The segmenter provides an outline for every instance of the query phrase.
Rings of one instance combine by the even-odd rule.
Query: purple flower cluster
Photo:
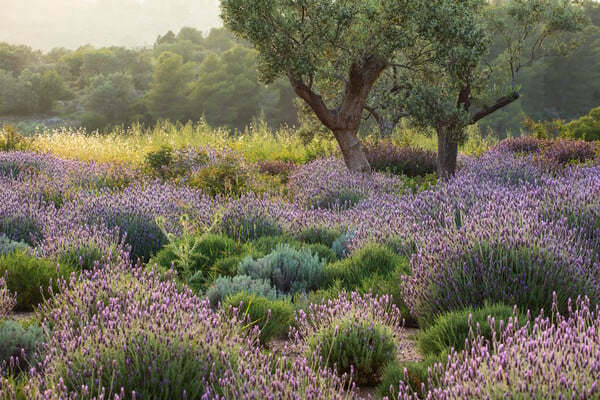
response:
[[[600,308],[590,305],[589,299],[578,299],[574,310],[570,306],[568,314],[560,314],[554,308],[550,316],[540,316],[524,325],[513,319],[501,323],[491,343],[478,338],[461,354],[454,352],[449,355],[447,366],[436,365],[430,379],[427,399],[477,399],[490,398],[591,399],[600,396],[598,381],[600,371]],[[397,399],[416,399],[416,395],[410,395],[409,387],[401,382]],[[496,322],[491,318],[490,323],[494,329]]]
[[[319,331],[339,325],[343,320],[358,321],[364,321],[389,327],[395,335],[396,341],[400,347],[404,322],[398,308],[393,304],[390,295],[376,296],[369,293],[362,295],[357,292],[346,293],[341,291],[338,298],[311,304],[307,311],[299,310],[296,314],[294,326],[290,327],[289,335],[296,347],[301,351],[305,350],[308,339],[315,336]]]
[[[592,142],[588,142],[581,140],[558,139],[550,141],[544,149],[542,156],[548,162],[557,166],[573,163],[585,163],[593,160],[597,157],[599,149],[596,143]]]
[[[437,168],[437,154],[433,151],[407,146],[400,146],[395,144],[389,140],[382,140],[378,142],[367,142],[364,147],[368,161],[373,169],[379,171],[387,171],[398,174],[403,174],[409,176],[416,176],[430,174],[435,172]]]
[[[331,157],[324,159],[318,159],[297,169],[290,175],[288,187],[290,193],[293,197],[296,204],[309,208],[322,208],[338,210],[348,209],[360,201],[368,198],[377,193],[401,193],[403,189],[403,183],[401,179],[381,173],[365,174],[358,174],[349,171],[340,159]]]
[[[247,399],[266,398],[314,399],[327,398],[338,399],[351,398],[352,393],[344,393],[342,382],[327,370],[312,371],[306,359],[300,357],[290,366],[286,359],[260,352],[256,331],[243,335],[241,324],[229,314],[213,311],[206,300],[201,300],[187,289],[179,290],[174,280],[151,271],[129,267],[128,259],[88,273],[78,280],[74,278],[39,311],[44,317],[43,327],[50,338],[44,345],[45,359],[37,370],[31,372],[30,382],[26,388],[28,398],[47,399],[70,398],[187,398],[219,399],[232,398]]]

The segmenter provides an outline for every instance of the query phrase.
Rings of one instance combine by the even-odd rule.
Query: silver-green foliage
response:
[[[242,261],[238,267],[238,273],[248,275],[256,279],[264,279],[270,281],[273,286],[281,293],[290,294],[297,292],[305,292],[311,290],[318,289],[322,280],[322,274],[325,261],[321,259],[318,254],[313,254],[308,248],[304,248],[297,250],[286,244],[280,244],[270,253],[262,258],[255,260],[251,257],[247,257]]]

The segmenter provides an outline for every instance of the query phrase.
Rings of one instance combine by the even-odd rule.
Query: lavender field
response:
[[[163,148],[147,155],[144,164],[84,162],[31,151],[0,152],[0,351],[0,399],[355,399],[368,396],[391,399],[600,398],[600,167],[596,143],[524,138],[505,140],[478,156],[461,156],[457,176],[447,181],[435,180],[435,154],[385,143],[367,149],[373,165],[402,165],[363,175],[349,172],[337,156],[318,157],[304,163],[276,160],[249,161],[241,152],[203,147]],[[404,360],[399,355],[406,346],[418,347],[419,359]],[[407,337],[404,326],[420,327],[417,339]],[[24,320],[15,320],[15,311],[36,313]],[[283,350],[273,344],[285,340]]]

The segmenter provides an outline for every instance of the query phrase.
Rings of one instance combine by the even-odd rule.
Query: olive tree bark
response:
[[[445,128],[441,127],[436,128],[437,134],[438,146],[437,165],[437,173],[440,178],[447,179],[454,176],[456,168],[458,149],[458,144],[452,137]]]
[[[457,127],[441,124],[436,128],[438,140],[437,173],[440,178],[447,179],[455,175],[458,149],[458,143],[449,132]],[[484,108],[471,115],[469,125],[475,124],[480,120],[517,100],[520,96],[518,92],[514,91],[508,95],[498,99],[493,105]],[[469,112],[470,104],[470,86],[467,85],[461,89],[457,104],[465,110]]]
[[[351,63],[347,81],[344,79],[345,88],[342,100],[336,108],[328,108],[321,96],[312,90],[312,79],[307,83],[300,77],[295,76],[288,68],[288,77],[296,94],[310,106],[319,120],[332,131],[340,147],[347,168],[354,172],[369,172],[371,168],[362,145],[357,135],[361,122],[361,115],[371,88],[387,64],[383,59],[372,56],[367,56],[358,62]]]

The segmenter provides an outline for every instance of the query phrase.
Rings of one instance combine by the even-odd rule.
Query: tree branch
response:
[[[477,122],[485,117],[506,106],[517,100],[521,95],[515,91],[510,94],[499,99],[491,106],[479,111],[473,115],[471,119],[471,123],[473,124]]]

